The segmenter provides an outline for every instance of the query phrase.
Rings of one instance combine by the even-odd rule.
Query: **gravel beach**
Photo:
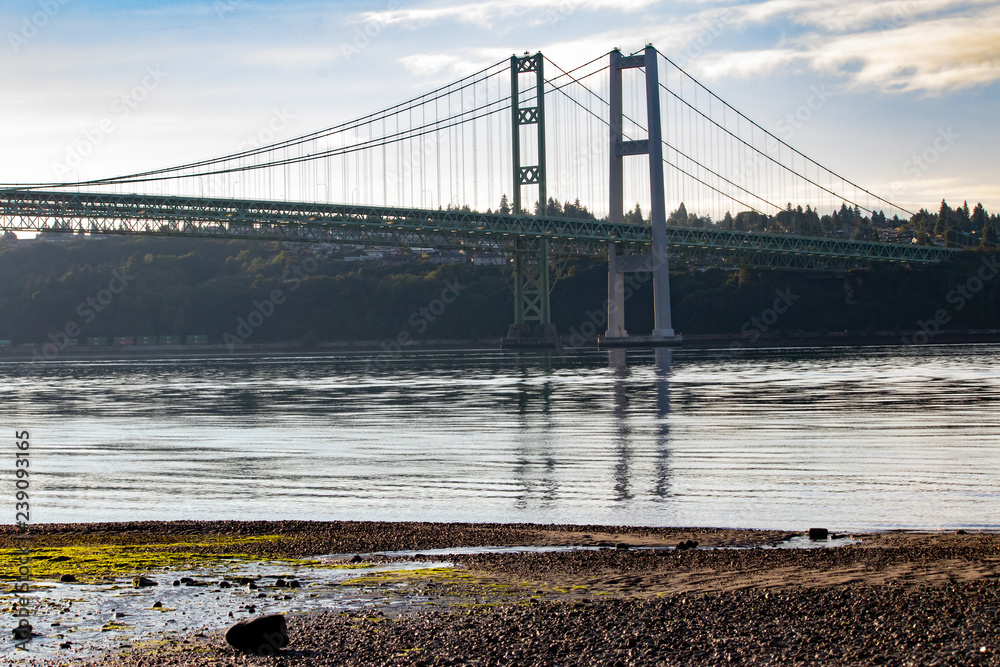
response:
[[[52,664],[123,666],[182,665],[766,665],[1000,665],[1000,535],[896,532],[854,536],[858,542],[833,548],[771,549],[793,533],[738,530],[556,526],[335,522],[174,522],[40,526],[32,530],[38,542],[70,544],[91,540],[122,545],[228,535],[283,535],[254,545],[262,558],[494,545],[601,545],[594,551],[462,555],[449,558],[458,565],[453,572],[365,575],[352,582],[374,596],[411,593],[428,602],[396,609],[287,615],[290,645],[273,658],[238,654],[222,640],[222,630],[83,662],[67,661]],[[13,530],[0,530],[0,547],[11,540]],[[662,548],[697,540],[697,549]],[[383,556],[365,555],[364,560],[387,561]]]

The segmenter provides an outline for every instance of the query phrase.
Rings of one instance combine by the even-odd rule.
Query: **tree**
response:
[[[680,227],[684,227],[688,226],[688,213],[685,204],[682,202],[677,210],[675,211],[668,217],[667,222],[668,226]]]
[[[639,225],[643,224],[643,215],[639,204],[637,203],[634,209],[625,214],[625,223],[630,224]]]
[[[500,204],[498,209],[498,213],[502,215],[510,215],[511,211],[507,195],[503,194],[501,198]]]
[[[971,224],[970,215],[970,210],[967,201],[964,202],[962,207],[956,210],[956,214],[958,218],[958,225],[961,231],[968,233],[972,231],[973,227]]]
[[[928,233],[933,224],[931,214],[925,209],[921,208],[917,213],[912,216],[910,223],[916,234],[917,243],[921,245],[929,245]]]
[[[981,203],[977,203],[972,212],[970,218],[970,223],[971,230],[981,230],[981,243],[984,248],[988,246],[989,240],[989,219],[985,209]]]

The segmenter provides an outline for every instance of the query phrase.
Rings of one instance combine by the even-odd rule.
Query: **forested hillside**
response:
[[[46,342],[72,324],[80,329],[76,337],[208,335],[211,342],[222,342],[226,333],[253,342],[392,340],[404,332],[411,340],[497,338],[505,333],[513,315],[513,296],[503,267],[462,263],[436,264],[417,255],[389,260],[347,262],[337,255],[325,257],[305,245],[292,247],[263,242],[121,237],[96,240],[79,238],[66,243],[19,242],[0,251],[0,337],[18,344]],[[946,265],[918,268],[883,265],[841,276],[800,272],[698,270],[679,267],[672,277],[675,329],[684,334],[775,332],[913,330],[938,315],[944,329],[1000,328],[1000,287],[996,252],[969,251]],[[601,332],[607,282],[606,263],[583,259],[568,266],[552,292],[553,317],[561,334]],[[633,275],[625,325],[634,334],[652,329],[650,284],[639,275]]]

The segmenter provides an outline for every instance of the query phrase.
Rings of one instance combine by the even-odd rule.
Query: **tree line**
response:
[[[327,256],[304,244],[149,237],[74,237],[66,243],[38,242],[7,244],[0,253],[0,340],[39,344],[72,324],[79,328],[79,337],[206,335],[218,344],[228,332],[250,343],[306,341],[393,341],[403,334],[413,340],[501,338],[514,315],[509,268],[465,263],[437,264],[431,257],[412,254],[380,261],[346,261],[335,253]],[[675,329],[685,334],[742,334],[750,321],[769,308],[778,293],[794,295],[794,304],[770,327],[775,332],[914,330],[943,308],[950,329],[1000,328],[1000,280],[992,269],[999,254],[980,250],[962,253],[946,263],[920,267],[880,264],[841,275],[800,272],[707,269],[677,265],[671,276]],[[552,290],[552,314],[559,331],[566,334],[600,318],[607,295],[607,262],[596,258],[571,261]],[[634,334],[652,330],[652,285],[639,274],[626,307],[626,328]],[[237,333],[241,320],[254,325]]]

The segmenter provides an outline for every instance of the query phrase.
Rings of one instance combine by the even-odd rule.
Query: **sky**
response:
[[[954,204],[982,202],[991,213],[1000,211],[1000,2],[977,0],[773,0],[743,1],[569,0],[553,2],[522,0],[379,0],[375,2],[272,2],[256,0],[167,1],[5,0],[0,7],[0,183],[71,181],[111,176],[231,153],[263,139],[287,139],[390,106],[517,53],[540,51],[567,70],[618,47],[629,53],[651,43],[736,108],[824,166],[912,210],[922,207],[936,210],[943,198]]]

